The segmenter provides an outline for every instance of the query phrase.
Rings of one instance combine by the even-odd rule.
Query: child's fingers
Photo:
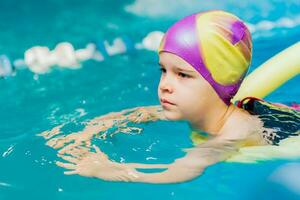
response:
[[[65,153],[67,154],[77,159],[77,160],[81,160],[87,153],[85,152],[81,152],[81,151],[77,149],[73,149]]]
[[[68,163],[65,163],[58,161],[57,160],[56,165],[67,169],[73,170],[77,168],[76,165]]]
[[[67,175],[72,175],[77,174],[79,173],[75,170],[71,171],[65,171],[64,174]]]
[[[86,154],[91,154],[92,152],[91,153],[91,148],[84,146],[76,146],[75,148],[71,149],[71,153],[72,152],[82,157],[88,155]]]
[[[85,156],[86,156],[86,155],[91,153],[90,150],[90,148],[83,146],[78,146],[74,147],[71,151],[71,155],[75,155],[74,154],[78,157],[82,157],[81,158]]]
[[[56,127],[53,128],[53,129],[46,131],[43,132],[39,134],[36,135],[41,136],[43,137],[47,140],[53,137],[54,136],[59,134],[60,132],[61,127],[65,126],[64,125],[63,123],[62,125],[60,125]]]
[[[47,142],[47,145],[55,149],[58,149],[62,147],[67,143],[71,142],[72,141],[68,140],[68,136],[62,135],[63,136],[59,136],[51,139]]]
[[[80,151],[85,152],[89,152],[90,151],[90,147],[84,146],[75,146],[74,148]]]
[[[77,158],[70,156],[62,155],[58,154],[58,158],[59,157],[69,162],[76,164],[79,160]]]
[[[98,155],[99,153],[99,155],[104,157],[107,158],[107,155],[100,150],[100,148],[95,145],[93,145],[93,147],[95,150]]]
[[[66,146],[57,152],[60,154],[65,154],[71,151],[72,151],[72,149],[76,147],[78,144],[77,143],[74,143],[70,144]]]

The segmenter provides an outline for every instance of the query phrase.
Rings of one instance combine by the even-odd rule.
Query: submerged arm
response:
[[[205,143],[197,146],[193,148],[186,150],[187,154],[184,157],[177,159],[172,163],[168,165],[166,170],[162,172],[158,173],[148,173],[136,172],[137,177],[132,181],[136,182],[155,183],[171,183],[182,182],[187,181],[193,179],[198,176],[209,166],[226,159],[231,155],[235,153],[236,149],[235,145],[230,142],[216,142],[212,140]]]
[[[107,156],[96,147],[96,153],[90,152],[81,158],[76,158],[63,156],[61,157],[72,164],[59,162],[57,164],[62,167],[73,170],[65,173],[68,174],[78,174],[84,176],[95,177],[106,180],[115,181],[135,182],[154,183],[172,183],[188,181],[200,175],[206,167],[224,160],[234,153],[236,150],[234,143],[226,141],[227,142],[220,142],[212,140],[185,151],[187,153],[184,157],[177,159],[172,164],[151,164],[129,163],[119,163],[109,160]],[[165,169],[165,171],[154,173],[146,173],[138,171],[137,169],[159,169]]]
[[[99,121],[113,119],[124,120],[128,120],[129,122],[133,122],[138,123],[151,121],[162,120],[166,120],[162,112],[163,110],[161,106],[159,105],[155,105],[157,106],[151,106],[139,107],[128,109],[123,110],[119,112],[114,112],[95,118],[88,123],[88,124],[92,124]]]
[[[67,135],[63,135],[57,136],[61,133],[61,129],[63,125],[58,126],[54,128],[49,131],[46,131],[40,134],[38,134],[48,140],[47,145],[52,147],[56,149],[61,148],[68,144],[69,147],[74,147],[84,143],[90,146],[90,142],[93,136],[102,133],[104,138],[106,135],[108,130],[113,127],[117,129],[113,132],[119,132],[130,133],[131,131],[135,131],[140,132],[141,130],[135,127],[128,127],[127,124],[131,122],[134,123],[138,123],[154,121],[159,120],[165,120],[162,110],[161,106],[148,106],[144,107],[138,107],[130,109],[126,109],[122,111],[118,112],[113,112],[93,119],[85,123],[85,128],[81,131],[72,133]]]

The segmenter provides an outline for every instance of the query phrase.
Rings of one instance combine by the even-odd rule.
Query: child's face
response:
[[[189,64],[186,61],[172,53],[163,52],[159,54],[159,61],[161,68],[162,72],[160,82],[158,88],[158,95],[165,114],[166,118],[170,120],[185,120],[192,121],[199,120],[209,108],[211,106],[213,106],[213,101],[219,98],[213,89],[207,81]]]

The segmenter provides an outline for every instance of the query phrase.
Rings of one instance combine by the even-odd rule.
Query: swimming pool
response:
[[[283,160],[269,161],[257,164],[220,163],[208,168],[204,174],[191,182],[176,184],[158,185],[130,183],[116,183],[76,176],[65,176],[62,169],[53,164],[57,159],[55,151],[45,145],[45,141],[35,135],[62,123],[66,123],[65,132],[81,129],[81,122],[106,113],[136,106],[158,104],[156,89],[159,79],[156,53],[145,50],[138,50],[131,53],[108,58],[102,62],[90,61],[84,62],[82,68],[74,70],[56,68],[46,74],[36,76],[27,69],[19,70],[15,76],[0,79],[0,167],[0,199],[97,199],[194,199],[198,198],[209,199],[252,199],[256,198],[291,199],[298,199],[300,194],[283,181],[279,183],[272,178],[280,167],[293,163],[300,164],[300,160]],[[280,51],[299,40],[300,30],[300,4],[296,1],[250,1],[238,1],[199,3],[194,0],[178,2],[145,0],[127,1],[87,1],[69,0],[65,1],[49,0],[42,2],[35,0],[24,2],[6,0],[1,3],[0,44],[0,54],[7,54],[12,60],[22,57],[26,49],[36,45],[43,45],[53,48],[58,42],[67,41],[79,48],[89,42],[104,39],[111,40],[125,34],[137,43],[148,33],[155,30],[165,31],[168,26],[180,17],[198,11],[208,9],[224,9],[238,15],[252,26],[254,47],[252,69]],[[191,146],[188,127],[183,123],[157,122],[143,125],[145,131],[140,135],[129,135],[119,134],[105,141],[97,141],[105,152],[109,154],[113,160],[129,162],[138,161],[148,163],[170,162],[183,154],[180,149]],[[300,102],[299,76],[284,85],[266,99],[270,101],[288,103],[292,101]],[[295,173],[292,178],[300,180],[300,174]]]

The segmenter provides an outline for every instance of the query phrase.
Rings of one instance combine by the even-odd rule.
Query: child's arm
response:
[[[157,106],[135,107],[137,108],[126,109],[119,112],[112,112],[102,116],[95,118],[89,122],[87,123],[90,125],[98,122],[102,122],[102,120],[112,119],[123,120],[130,122],[133,122],[138,123],[151,121],[162,120],[166,120],[166,119],[163,114],[163,110],[161,106],[159,105],[155,105]]]
[[[145,107],[139,107],[128,109],[118,112],[113,112],[93,119],[85,123],[85,127],[82,131],[71,133],[67,135],[59,135],[61,132],[62,125],[57,126],[49,131],[46,131],[40,134],[38,134],[48,140],[47,145],[57,149],[61,148],[67,145],[68,148],[70,148],[84,144],[90,147],[90,142],[93,136],[98,135],[105,137],[109,128],[116,127],[115,132],[120,132],[129,133],[132,131],[136,131],[140,133],[141,129],[134,127],[130,127],[126,125],[130,122],[139,123],[160,120],[165,120],[162,110],[161,106],[149,106]],[[64,153],[63,149],[60,153]]]
[[[95,152],[86,152],[80,155],[78,153],[73,157],[61,155],[62,158],[70,163],[57,162],[58,165],[72,171],[65,172],[65,174],[78,174],[83,176],[94,177],[106,180],[113,181],[138,182],[151,183],[173,183],[187,181],[199,176],[205,168],[217,162],[224,160],[234,153],[237,149],[233,142],[212,140],[195,147],[187,150],[186,156],[175,160],[172,164],[151,164],[129,163],[120,163],[114,162],[108,159],[107,155],[102,152],[99,148],[95,147]],[[137,170],[138,169],[158,169],[156,168],[165,169],[165,171],[156,173],[144,173]],[[66,152],[69,154],[73,156],[72,152]]]

